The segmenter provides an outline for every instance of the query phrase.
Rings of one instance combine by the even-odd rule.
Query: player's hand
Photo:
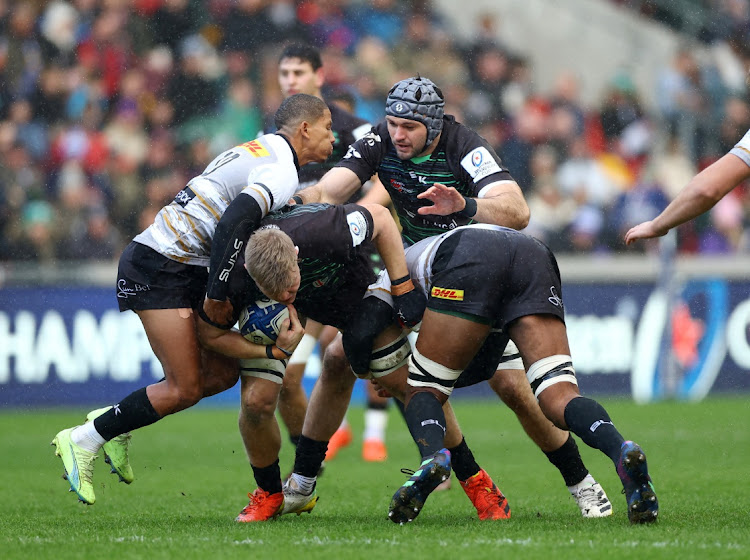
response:
[[[206,297],[203,304],[203,310],[205,314],[211,322],[217,325],[232,325],[234,321],[233,307],[231,303],[228,299],[223,301],[216,300]]]
[[[664,236],[668,231],[668,229],[660,228],[656,228],[653,221],[648,221],[637,225],[630,229],[626,234],[624,238],[626,246],[640,239],[654,238]]]
[[[430,206],[419,207],[418,212],[421,215],[449,215],[460,211],[464,208],[466,203],[463,196],[455,188],[439,183],[434,183],[432,187],[417,195],[417,198],[429,200],[434,203]]]
[[[425,310],[427,301],[426,297],[422,291],[416,289],[411,279],[407,276],[392,282],[391,291],[394,304],[394,310],[402,327],[411,328],[420,323]]]
[[[276,342],[276,346],[287,353],[293,353],[304,335],[305,331],[299,319],[297,312],[293,305],[286,305],[289,312],[289,318],[283,321]]]

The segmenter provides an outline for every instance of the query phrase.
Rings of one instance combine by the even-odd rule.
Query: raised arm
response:
[[[480,198],[463,197],[455,188],[436,183],[424,192],[419,194],[417,198],[428,199],[433,202],[432,206],[421,207],[418,211],[420,215],[448,215],[456,212],[480,222],[498,225],[520,230],[528,225],[530,214],[528,206],[521,190],[517,183],[509,180],[494,183],[485,188],[485,194]]]
[[[323,176],[318,183],[300,191],[295,195],[301,198],[304,203],[320,202],[334,204],[344,204],[358,189],[362,187],[362,183],[354,172],[348,169],[340,167],[334,167]]]
[[[640,239],[653,238],[665,235],[669,230],[686,222],[709,210],[722,198],[743,181],[750,178],[750,167],[738,157],[732,154],[727,154],[695,176],[682,190],[666,209],[653,220],[644,222],[633,227],[625,234],[625,243],[630,244]]]
[[[372,239],[383,261],[391,281],[391,292],[396,312],[402,325],[409,328],[413,327],[420,322],[426,306],[426,298],[422,292],[416,289],[410,277],[401,237],[395,222],[389,210],[380,204],[367,204],[362,206],[368,210],[372,216],[374,226]]]

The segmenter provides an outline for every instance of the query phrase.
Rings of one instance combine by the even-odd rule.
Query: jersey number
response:
[[[229,151],[216,158],[209,166],[200,176],[206,176],[212,173],[224,165],[240,157],[238,153]]]

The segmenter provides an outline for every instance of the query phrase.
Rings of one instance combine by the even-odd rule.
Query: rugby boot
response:
[[[411,473],[410,477],[397,491],[393,496],[389,508],[388,518],[395,523],[402,524],[413,521],[418,515],[423,507],[430,493],[434,491],[438,485],[449,478],[451,470],[451,455],[448,449],[444,448],[424,459],[416,472],[401,470],[407,474]]]
[[[650,478],[645,454],[639,445],[631,441],[626,441],[622,444],[620,457],[617,466],[617,472],[623,484],[623,493],[625,494],[628,507],[628,517],[632,524],[652,523],[657,520],[659,506],[654,487]]]
[[[70,490],[76,493],[80,501],[88,505],[93,505],[96,499],[93,484],[93,465],[98,455],[81,448],[71,440],[71,432],[78,426],[63,430],[56,435],[51,443],[56,449],[55,454],[62,459],[65,471],[63,477],[70,483]]]
[[[574,488],[570,490],[572,495],[576,502],[584,518],[595,518],[606,517],[612,515],[613,511],[612,505],[600,484],[588,475],[584,481],[580,483]]]
[[[292,477],[290,477],[285,484],[283,488],[283,507],[281,513],[283,514],[296,513],[298,516],[305,512],[310,513],[319,500],[314,485],[310,494],[305,494],[301,491]]]
[[[471,477],[464,481],[460,481],[461,487],[469,498],[476,509],[480,520],[491,520],[510,519],[511,515],[511,510],[506,498],[495,484],[489,475],[484,469],[480,469],[480,471]]]
[[[353,436],[351,427],[347,424],[344,426],[338,428],[329,441],[325,457],[325,461],[329,461],[333,459],[342,448],[348,446],[352,441]]]
[[[243,523],[250,522],[266,521],[271,520],[281,515],[284,505],[284,496],[283,492],[271,493],[265,491],[258,487],[253,493],[248,494],[249,502],[236,518],[235,521]]]
[[[134,480],[134,473],[129,461],[129,447],[131,435],[129,432],[117,436],[111,440],[103,444],[102,448],[104,453],[105,462],[110,465],[110,472],[118,475],[120,481],[130,485]],[[90,412],[86,417],[86,422],[92,422],[113,407],[105,407]]]
[[[365,462],[382,462],[387,460],[387,452],[385,444],[382,440],[373,438],[364,440],[362,450],[362,457]]]

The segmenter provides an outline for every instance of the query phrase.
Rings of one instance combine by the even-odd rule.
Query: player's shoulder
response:
[[[452,146],[460,150],[469,150],[484,143],[482,137],[475,131],[466,125],[456,120],[453,115],[445,115],[443,121],[442,135],[445,139],[446,146]]]

